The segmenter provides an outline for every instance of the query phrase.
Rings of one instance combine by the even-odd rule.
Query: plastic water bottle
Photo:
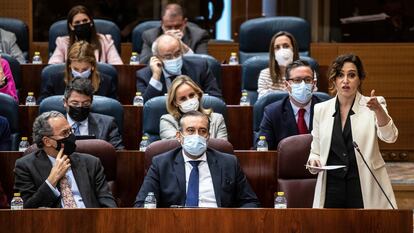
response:
[[[141,94],[141,92],[136,92],[136,94],[133,100],[133,105],[136,106],[143,106],[143,102],[144,102],[143,98]]]
[[[34,55],[32,59],[32,64],[42,64],[42,60],[40,54],[41,53],[37,51],[33,53],[35,54]]]
[[[30,143],[29,145],[28,139],[27,137],[23,137],[22,136],[21,141],[19,144],[19,152],[24,152],[28,147],[29,149]]]
[[[229,60],[229,65],[238,65],[239,63],[238,59],[237,54],[236,52],[232,52],[230,57]]]
[[[132,54],[130,58],[130,65],[138,65],[139,63],[139,57],[137,52],[132,52]]]
[[[36,100],[34,96],[34,93],[32,92],[28,92],[28,94],[26,98],[25,105],[28,106],[35,106],[36,104]]]
[[[144,208],[150,208],[148,209],[156,208],[157,206],[157,201],[155,196],[153,192],[148,192],[148,194],[145,199],[144,202]]]
[[[260,135],[259,140],[257,144],[257,151],[268,151],[268,144],[266,140],[266,137],[265,136],[261,136]]]
[[[141,137],[143,138],[142,139],[140,143],[139,150],[140,151],[145,152],[147,147],[148,147],[149,143],[148,138],[149,137],[145,135]]]
[[[248,94],[246,90],[243,90],[242,92],[242,96],[240,100],[240,106],[250,106],[250,100],[248,96]]]
[[[287,207],[287,200],[285,196],[284,197],[284,192],[277,192],[277,195],[274,202],[274,208],[279,209],[286,209]]]
[[[11,210],[22,210],[23,208],[23,199],[21,197],[20,193],[14,193],[14,196],[11,201]]]

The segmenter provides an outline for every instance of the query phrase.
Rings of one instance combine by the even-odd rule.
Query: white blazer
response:
[[[375,113],[368,108],[364,99],[370,97],[364,97],[358,92],[352,109],[355,114],[350,116],[352,135],[353,140],[357,143],[366,161],[380,183],[389,199],[390,199],[395,208],[397,208],[396,202],[390,180],[385,167],[385,163],[380,153],[377,137],[383,141],[389,143],[393,143],[397,140],[398,134],[398,130],[391,119],[388,124],[382,127],[378,127]],[[335,105],[337,96],[328,101],[316,104],[314,108],[313,127],[312,133],[313,139],[309,159],[315,159],[320,160],[322,166],[326,165],[330,150],[331,140],[334,121]],[[355,153],[359,174],[364,208],[369,209],[385,209],[392,208],[376,182],[357,151],[355,149]],[[326,172],[320,172],[317,178],[313,206],[315,208],[324,208],[326,185]],[[382,97],[376,97],[386,112],[387,112],[385,99]]]

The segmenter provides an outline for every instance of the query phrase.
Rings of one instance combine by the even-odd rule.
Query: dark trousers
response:
[[[345,178],[334,176],[328,174],[327,176],[326,191],[324,208],[363,208],[363,202],[360,181],[358,176],[350,178],[345,177]]]

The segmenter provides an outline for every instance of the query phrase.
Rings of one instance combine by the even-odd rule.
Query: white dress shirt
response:
[[[71,188],[72,193],[74,197],[77,207],[78,208],[85,208],[85,206],[78,187],[72,171],[70,167],[65,174],[68,180],[68,182]],[[52,186],[48,180],[46,180],[46,182],[56,196],[60,196],[61,195],[59,190],[55,187]],[[56,162],[56,158],[53,157],[48,155],[48,157],[52,164],[52,166],[54,166]],[[61,201],[61,205],[64,206],[63,199]]]
[[[199,207],[217,207],[217,202],[215,196],[214,188],[210,171],[207,160],[207,156],[205,152],[204,154],[197,159],[194,160],[201,161],[198,167],[199,171]],[[189,158],[189,157],[185,155],[185,151],[182,150],[185,164],[186,184],[186,194],[187,192],[189,179],[191,171],[194,167],[188,162],[193,160]]]
[[[88,119],[87,117],[84,121],[78,122],[80,123],[79,127],[80,135],[89,135],[88,124]],[[69,115],[70,114],[67,114],[67,118],[69,125],[73,128],[75,123],[77,122],[73,120]]]
[[[312,100],[304,107],[303,107],[305,110],[304,118],[308,129],[309,129],[310,116],[311,106]],[[298,120],[298,112],[300,108],[300,107],[297,106],[291,101],[290,100],[292,108],[295,117],[296,123]]]

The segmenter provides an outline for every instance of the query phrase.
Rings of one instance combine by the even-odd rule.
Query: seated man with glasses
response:
[[[55,111],[50,112],[46,112],[37,117],[33,125],[33,140],[39,149],[17,160],[15,164],[15,181],[14,190],[20,193],[24,201],[24,208],[37,208],[41,207],[56,208],[84,208],[117,207],[105,178],[104,169],[99,159],[91,155],[74,152],[76,148],[76,139],[68,122],[65,118],[63,114]]]
[[[64,95],[64,104],[67,114],[67,119],[72,128],[75,135],[88,135],[93,136],[97,139],[102,139],[112,144],[116,150],[124,149],[123,141],[114,117],[96,113],[90,113],[93,97],[94,89],[90,80],[91,79],[79,78],[75,78],[66,88]]]
[[[264,114],[261,122],[259,136],[265,136],[268,144],[268,148],[272,150],[276,150],[279,142],[283,139],[290,136],[301,134],[307,134],[311,132],[312,128],[313,109],[315,104],[322,101],[318,97],[311,95],[315,87],[314,73],[310,65],[305,61],[297,60],[286,67],[286,79],[285,84],[289,95],[283,99],[269,105],[265,107]]]
[[[168,208],[174,206],[199,207],[233,207],[254,208],[260,205],[256,195],[251,188],[247,180],[245,175],[241,169],[237,158],[233,155],[220,152],[207,147],[207,142],[210,136],[209,131],[209,117],[203,113],[196,111],[190,111],[182,116],[179,123],[180,130],[176,134],[177,139],[182,146],[154,157],[137,197],[134,206],[143,208],[145,199],[149,192],[153,192],[156,198],[158,208]]]
[[[181,41],[172,35],[164,34],[157,38],[157,40],[152,44],[153,51],[153,55],[150,59],[149,66],[146,67],[137,71],[136,75],[137,79],[137,91],[142,93],[145,102],[146,101],[153,97],[164,95],[170,87],[174,78],[180,75],[187,75],[207,94],[221,98],[221,90],[218,88],[216,79],[210,69],[207,62],[203,59],[198,60],[192,59],[187,59],[183,54],[183,46]]]

